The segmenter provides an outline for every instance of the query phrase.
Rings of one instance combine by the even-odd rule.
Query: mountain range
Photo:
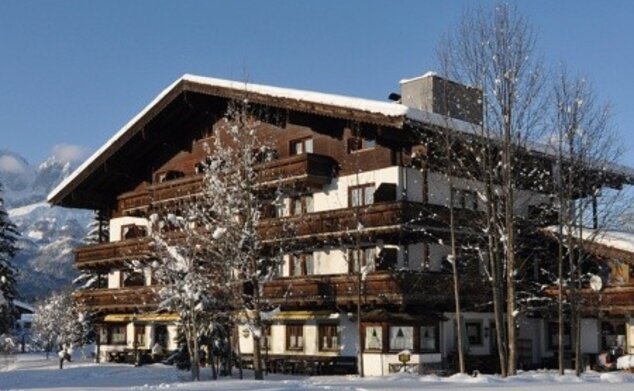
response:
[[[54,154],[39,165],[32,165],[25,159],[12,151],[0,150],[0,182],[4,187],[1,195],[10,218],[16,224],[21,236],[18,242],[19,252],[13,262],[18,271],[18,295],[21,300],[31,302],[47,296],[50,292],[67,287],[78,274],[73,265],[73,249],[81,244],[92,218],[92,213],[88,211],[51,207],[46,202],[46,196],[53,188],[72,172],[75,167],[74,163],[62,160]]]

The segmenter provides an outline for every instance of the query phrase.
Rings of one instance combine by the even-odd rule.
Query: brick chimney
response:
[[[414,78],[400,81],[401,97],[401,103],[410,107],[425,111],[446,115],[453,118],[477,124],[481,124],[483,118],[482,107],[482,91],[476,88],[466,86],[439,76],[431,71],[421,76]]]

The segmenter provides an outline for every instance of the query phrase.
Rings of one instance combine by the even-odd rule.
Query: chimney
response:
[[[433,72],[429,72],[421,76],[414,78],[400,81],[401,97],[401,103],[412,108],[444,115],[457,119],[477,124],[481,124],[483,119],[482,104],[482,93],[480,89],[466,86],[439,76]]]

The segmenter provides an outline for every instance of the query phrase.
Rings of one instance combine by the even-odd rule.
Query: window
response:
[[[142,270],[122,270],[121,273],[121,286],[124,287],[145,286],[145,276]]]
[[[127,343],[126,334],[126,325],[122,324],[120,325],[109,325],[108,330],[107,343],[113,345],[124,345]]]
[[[291,212],[293,216],[296,216],[308,213],[314,212],[314,204],[312,195],[302,195],[304,196],[299,196],[291,198]]]
[[[146,346],[146,337],[145,328],[144,324],[139,326],[135,326],[134,331],[135,329],[135,342],[136,346],[142,347]]]
[[[303,338],[303,325],[286,325],[286,346],[287,350],[303,350],[304,343]]]
[[[338,325],[334,324],[321,324],[318,329],[319,347],[320,350],[339,350],[340,346],[339,339],[339,329]]]
[[[271,325],[267,324],[265,324],[264,326],[263,324],[264,333],[261,339],[260,340],[260,345],[261,349],[266,349],[264,350],[270,351],[272,348],[271,329]]]
[[[464,207],[465,209],[474,210],[478,210],[478,195],[476,191],[468,190],[463,190],[464,200]]]
[[[625,348],[626,342],[626,330],[625,321],[619,320],[607,320],[601,322],[601,349],[606,350],[612,349],[616,347]]]
[[[290,254],[290,275],[295,277],[315,274],[314,265],[314,261],[312,253],[307,253],[303,254]]]
[[[421,352],[434,353],[439,351],[439,339],[438,326],[420,326],[420,348]]]
[[[290,142],[290,155],[300,155],[306,153],[313,153],[313,138],[305,138],[298,140],[294,140]]]
[[[108,328],[103,325],[99,325],[101,326],[97,326],[98,330],[98,337],[97,344],[107,344],[108,342]]]
[[[133,224],[128,225],[121,226],[121,239],[123,240],[139,238],[146,237],[147,235],[147,227]]]
[[[352,273],[359,273],[364,266],[367,272],[371,272],[376,270],[376,247],[369,247],[356,250],[350,250],[348,255],[349,259],[349,271]]]
[[[377,350],[381,351],[383,347],[382,336],[382,326],[365,326],[365,350]]]
[[[368,136],[358,137],[360,136],[349,138],[348,141],[348,152],[350,153],[375,148],[376,144],[376,140],[374,136],[366,135]]]
[[[469,346],[479,346],[483,345],[482,332],[482,322],[465,322],[466,335],[468,340]]]
[[[549,349],[553,350],[557,350],[559,345],[558,340],[558,322],[549,322],[547,331],[548,333],[547,344]],[[570,328],[570,323],[566,322],[564,325],[564,349],[571,349]]]
[[[286,204],[285,206],[284,201],[280,201],[275,203],[275,217],[283,217],[287,215],[286,208]]]
[[[472,190],[452,188],[453,201],[453,207],[456,208],[472,210],[478,210],[478,196],[477,192]]]
[[[108,288],[108,273],[103,272],[99,272],[95,277],[95,281],[92,287],[96,289],[104,289]]]
[[[374,184],[363,184],[365,185],[353,186],[349,187],[349,203],[350,207],[355,207],[359,206],[370,205],[374,203],[374,192],[375,188]]]
[[[389,326],[389,346],[390,350],[396,351],[400,351],[406,349],[413,349],[413,327],[409,326]]]

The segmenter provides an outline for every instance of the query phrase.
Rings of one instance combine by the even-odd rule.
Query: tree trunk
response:
[[[516,375],[517,356],[516,343],[516,305],[515,300],[516,296],[515,285],[515,228],[514,215],[513,172],[512,168],[513,162],[512,153],[511,124],[511,117],[512,111],[510,102],[506,102],[504,120],[504,144],[503,163],[504,183],[505,205],[505,221],[507,272],[506,276],[507,290],[507,323],[508,328],[507,332],[508,340],[508,375]]]
[[[263,380],[264,378],[262,367],[261,346],[260,341],[263,330],[260,309],[260,300],[259,283],[256,276],[252,280],[254,294],[253,301],[254,311],[255,313],[253,321],[254,327],[258,332],[253,333],[253,350],[254,380]],[[257,276],[257,266],[254,258],[252,258],[253,275]]]
[[[449,183],[449,205],[450,227],[452,267],[453,279],[453,290],[455,307],[456,327],[456,331],[458,336],[457,341],[457,348],[459,368],[459,372],[463,375],[466,371],[464,355],[462,321],[460,301],[459,282],[457,259],[454,211],[454,205],[453,207],[454,197],[452,176],[452,170],[449,169],[448,181]]]

